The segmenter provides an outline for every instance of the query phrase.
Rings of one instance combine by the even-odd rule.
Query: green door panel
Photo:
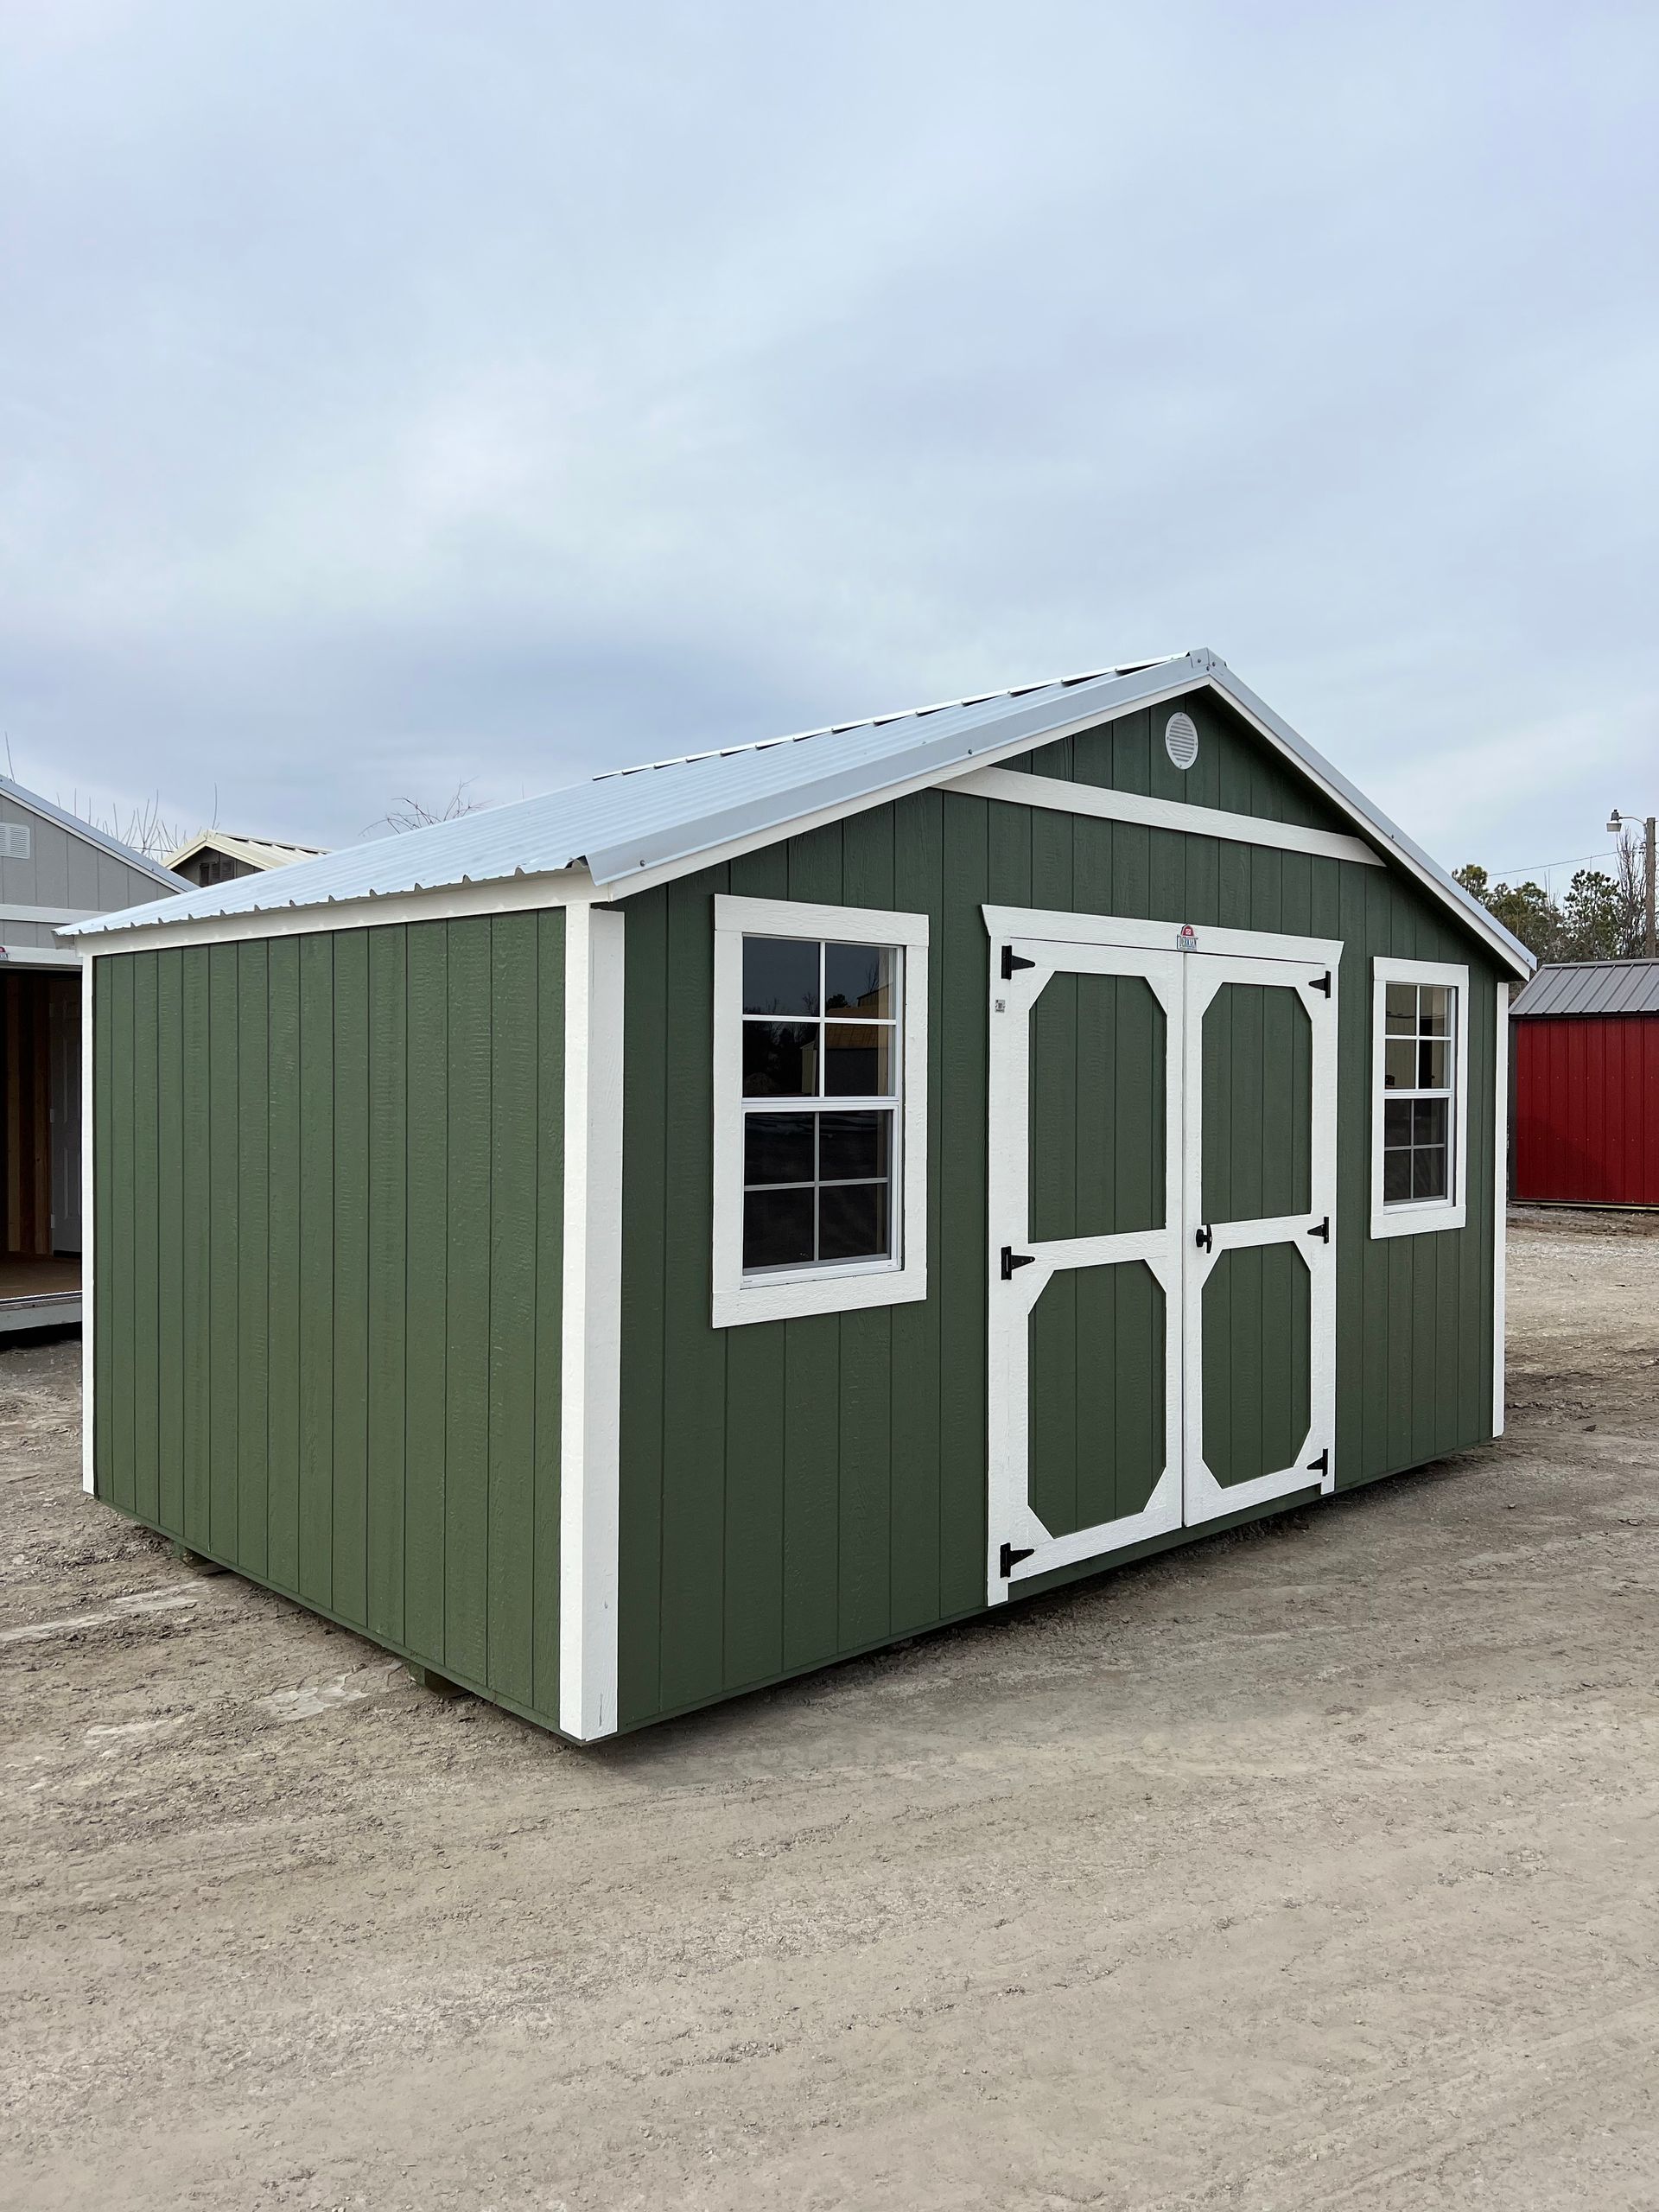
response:
[[[1293,989],[1235,983],[1224,984],[1204,1014],[1202,1213],[1211,1223],[1277,1217],[1307,1211],[1311,1190],[1312,1034],[1306,1011]]]
[[[1030,1314],[1029,1497],[1032,1506],[1052,1536],[1065,1535],[1139,1512],[1146,1506],[1165,1464],[1165,1301],[1160,1286],[1145,1264],[1136,1262],[1060,1271],[1048,1283]]]
[[[1164,1010],[1142,977],[1060,972],[1043,989],[1032,1014],[1030,1063],[1030,1237],[1041,1241],[1130,1232],[1163,1226],[1166,1031]]]
[[[1284,1243],[1230,1250],[1220,1255],[1203,1289],[1202,1354],[1204,1459],[1218,1483],[1230,1487],[1291,1466],[1307,1434],[1310,1418],[1310,1277],[1298,1249]]]

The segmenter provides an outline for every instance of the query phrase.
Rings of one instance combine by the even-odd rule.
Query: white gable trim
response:
[[[1096,785],[998,767],[976,768],[956,779],[950,788],[1001,801],[1103,819],[1377,867],[1386,865],[1365,842],[1351,836]]]

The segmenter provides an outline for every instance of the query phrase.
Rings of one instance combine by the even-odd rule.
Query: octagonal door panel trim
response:
[[[1184,1001],[1184,1522],[1192,1526],[1316,1487],[1329,1493],[1335,1481],[1337,1020],[1339,944],[1328,945],[1320,968],[1309,961],[1196,952],[1185,960]],[[1287,1247],[1306,1269],[1306,1302],[1293,1294],[1285,1325],[1306,1339],[1281,1345],[1289,1370],[1306,1376],[1306,1427],[1276,1465],[1243,1479],[1226,1479],[1217,1466],[1239,1443],[1234,1435],[1205,1440],[1206,1408],[1205,1294],[1227,1255],[1261,1251],[1264,1282],[1269,1249]],[[1255,1430],[1285,1442],[1285,1373],[1274,1371],[1264,1349],[1271,1313],[1255,1314],[1256,1335],[1243,1356],[1255,1369],[1226,1401],[1230,1422],[1251,1414]],[[1230,986],[1242,1009],[1236,1029],[1212,1020]],[[1288,1211],[1250,1211],[1252,1192],[1257,1206],[1288,1198]],[[1226,1125],[1205,1128],[1206,1113]]]
[[[988,1601],[1006,1601],[1012,1583],[1109,1554],[1180,1526],[1182,1508],[1182,956],[1178,950],[1029,935],[996,936],[993,924],[989,1014],[988,1375]],[[1045,993],[1084,978],[1119,978],[1143,984],[1160,1012],[1163,1039],[1162,1108],[1156,1151],[1160,1158],[1147,1208],[1160,1217],[1133,1230],[1033,1236],[1033,1220],[1032,1097],[1035,1018]],[[1044,1294],[1065,1273],[1143,1265],[1162,1296],[1162,1373],[1151,1384],[1160,1402],[1147,1409],[1163,1434],[1162,1463],[1140,1508],[1081,1528],[1052,1530],[1032,1502],[1032,1319]],[[1116,1347],[1102,1346],[1102,1358],[1115,1359]]]

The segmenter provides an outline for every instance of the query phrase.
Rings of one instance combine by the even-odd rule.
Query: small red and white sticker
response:
[[[1182,925],[1176,939],[1177,948],[1184,952],[1197,950],[1198,945],[1197,934],[1192,925]]]

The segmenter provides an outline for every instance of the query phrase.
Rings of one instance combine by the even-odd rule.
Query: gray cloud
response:
[[[0,327],[0,721],[27,781],[136,799],[276,835],[349,840],[402,791],[507,797],[639,758],[1199,642],[1212,645],[1447,861],[1541,861],[1597,849],[1607,804],[1659,803],[1659,649],[1652,621],[1659,462],[1655,119],[1659,19],[1643,8],[1103,9],[1095,5],[559,7],[115,5],[3,8],[4,315]]]

